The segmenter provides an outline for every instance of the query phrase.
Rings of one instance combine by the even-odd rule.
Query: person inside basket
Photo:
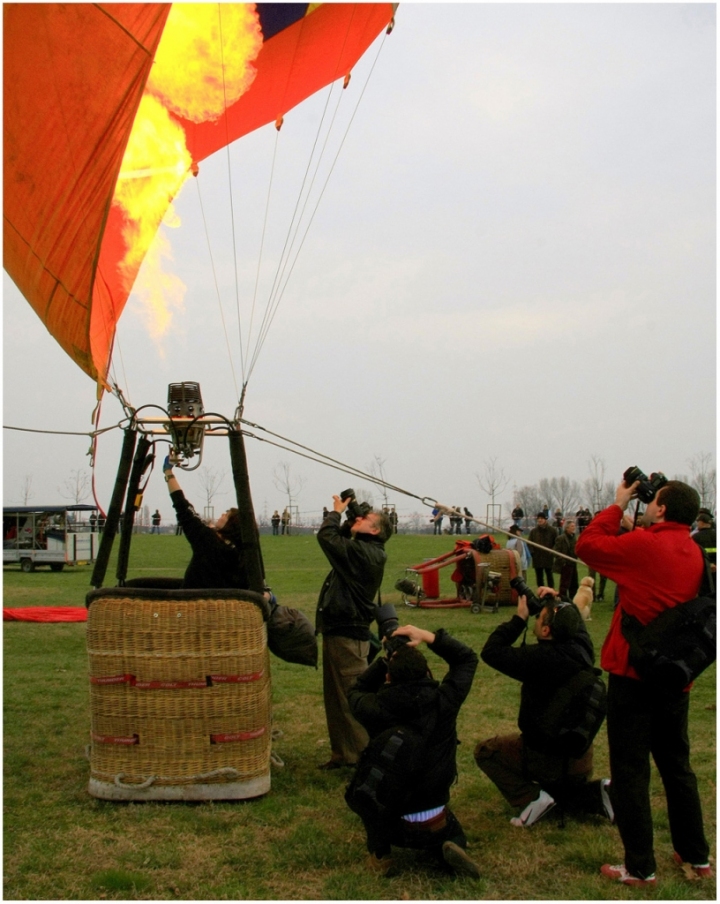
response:
[[[192,556],[184,575],[183,587],[187,589],[213,588],[220,589],[225,588],[248,589],[249,581],[242,554],[242,540],[237,509],[233,508],[220,515],[213,527],[206,525],[186,499],[174,473],[169,456],[164,460],[163,469],[171,500],[177,516],[177,521],[192,548]]]
[[[542,586],[537,593],[542,606],[535,619],[533,631],[539,643],[514,646],[515,641],[525,633],[530,615],[526,595],[518,596],[517,614],[491,632],[481,653],[483,661],[498,671],[522,683],[518,725],[521,733],[493,737],[479,742],[475,747],[474,754],[478,767],[491,779],[508,802],[521,811],[509,821],[515,826],[525,828],[534,824],[559,803],[570,811],[613,817],[608,791],[609,779],[591,781],[593,768],[593,746],[576,758],[565,756],[545,733],[543,717],[559,689],[578,672],[594,665],[594,649],[580,613],[573,604],[560,601],[557,591]]]
[[[456,752],[458,744],[456,718],[471,688],[479,659],[471,648],[442,629],[433,632],[406,624],[382,641],[389,655],[377,659],[357,680],[347,695],[351,712],[367,730],[371,739],[344,796],[349,807],[361,817],[366,831],[369,869],[387,875],[392,867],[391,846],[425,850],[455,873],[476,878],[480,876],[479,868],[466,851],[466,837],[458,820],[449,807],[450,788],[457,778]],[[417,647],[422,643],[447,663],[449,668],[441,683],[432,677],[426,657]]]
[[[696,879],[712,877],[696,775],[691,769],[688,730],[689,688],[675,692],[663,691],[642,680],[629,661],[629,646],[621,628],[624,612],[646,625],[665,610],[696,597],[705,572],[702,552],[689,533],[701,503],[697,491],[683,482],[670,480],[656,492],[639,520],[643,529],[620,533],[621,521],[631,500],[637,497],[639,479],[628,486],[624,479],[616,489],[614,503],[594,517],[577,540],[576,553],[586,564],[617,583],[620,603],[616,608],[601,653],[601,666],[609,673],[607,727],[612,782],[611,795],[624,852],[624,864],[601,866],[603,876],[627,885],[654,885],[656,881],[650,784],[650,755],[656,763],[665,791],[675,862],[687,865]]]

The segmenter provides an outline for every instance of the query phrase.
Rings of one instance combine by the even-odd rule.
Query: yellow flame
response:
[[[173,112],[194,122],[215,120],[249,88],[255,78],[256,70],[252,64],[262,45],[262,35],[254,4],[208,4],[173,4],[148,82],[148,88]]]
[[[174,309],[182,309],[186,287],[180,278],[163,265],[173,260],[171,245],[164,233],[159,231],[147,253],[138,279],[135,286],[135,294],[140,306],[140,314],[146,325],[149,335],[158,343],[169,327]],[[158,345],[159,353],[163,355],[162,347]],[[150,278],[145,277],[149,272]]]
[[[156,339],[161,337],[171,322],[171,308],[182,304],[185,288],[178,278],[163,272],[162,263],[172,259],[167,239],[157,231],[164,217],[167,225],[180,225],[171,203],[189,174],[193,162],[187,149],[184,128],[170,116],[169,110],[193,122],[214,121],[251,86],[256,73],[252,64],[263,43],[255,4],[173,4],[124,156],[113,200],[123,210],[125,222],[123,233],[127,251],[119,269],[129,292],[140,263],[145,261],[134,287],[146,308],[146,317],[151,333]],[[157,247],[148,252],[157,234]]]
[[[114,198],[126,214],[127,220],[123,233],[128,251],[120,267],[127,280],[131,280],[150,246],[169,205],[169,199],[176,195],[188,173],[192,160],[185,143],[185,134],[181,126],[174,122],[165,108],[153,96],[145,95],[142,99],[125,154]],[[149,175],[132,178],[131,174],[149,172]]]

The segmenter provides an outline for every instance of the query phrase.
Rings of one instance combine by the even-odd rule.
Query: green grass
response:
[[[619,862],[623,853],[616,830],[601,819],[567,820],[564,829],[552,815],[527,832],[509,826],[510,809],[472,760],[476,740],[515,728],[520,685],[480,664],[473,689],[459,716],[458,782],[452,791],[452,806],[462,823],[484,878],[478,881],[450,878],[414,851],[397,852],[401,874],[389,880],[368,874],[364,867],[364,838],[359,819],[346,808],[342,795],[348,774],[319,772],[316,767],[328,757],[320,672],[273,659],[274,726],[284,733],[273,746],[286,765],[273,771],[271,793],[259,800],[229,803],[108,803],[88,796],[89,765],[84,754],[90,725],[84,624],[9,623],[4,630],[5,720],[4,894],[7,899],[326,899],[508,899],[565,900],[590,899],[715,900],[715,883],[687,883],[671,863],[672,847],[660,779],[653,771],[653,800],[659,880],[656,889],[638,891],[613,886],[597,874],[601,862]],[[388,545],[388,562],[383,590],[384,601],[396,603],[400,620],[433,629],[443,626],[479,651],[490,631],[513,611],[504,606],[498,614],[404,608],[393,586],[406,567],[451,549],[451,537],[398,535]],[[313,536],[262,537],[266,576],[281,602],[301,608],[311,617],[327,565]],[[691,742],[711,845],[715,838],[715,667],[699,679],[691,697]],[[27,574],[8,568],[4,573],[5,606],[84,605],[91,568]],[[189,555],[184,537],[139,535],[133,539],[129,575],[181,575]],[[589,627],[598,651],[611,616],[611,602],[596,604]],[[596,745],[596,775],[608,775],[607,745],[603,729]],[[441,660],[432,661],[436,678],[444,674]],[[450,589],[449,568],[443,571],[443,589]],[[114,559],[105,583],[114,584]]]

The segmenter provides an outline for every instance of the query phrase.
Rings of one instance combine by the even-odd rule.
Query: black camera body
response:
[[[662,472],[653,473],[648,477],[636,466],[632,466],[625,471],[623,475],[623,479],[626,486],[629,487],[636,481],[640,481],[636,491],[637,498],[646,505],[652,502],[659,490],[669,482]]]
[[[410,638],[405,635],[392,636],[394,631],[399,627],[399,622],[394,605],[389,602],[378,607],[376,616],[376,620],[378,624],[380,639],[385,639],[385,649],[388,657],[409,642]]]
[[[530,616],[536,616],[541,612],[545,605],[542,599],[537,596],[529,587],[522,577],[515,577],[510,580],[510,586],[517,592],[518,596],[526,596],[527,605]]]
[[[352,488],[348,488],[340,493],[340,498],[343,502],[349,498],[350,500],[347,506],[346,513],[348,520],[352,523],[358,518],[364,517],[372,511],[372,507],[367,503],[358,503],[355,496],[355,492]]]

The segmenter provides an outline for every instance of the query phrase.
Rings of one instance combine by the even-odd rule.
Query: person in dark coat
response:
[[[248,589],[249,581],[242,554],[242,540],[237,509],[231,509],[225,512],[217,519],[214,528],[204,524],[192,506],[186,499],[175,476],[168,458],[166,458],[163,468],[171,500],[176,513],[178,525],[185,534],[192,549],[192,556],[183,578],[183,587],[187,589],[212,588],[227,588]]]
[[[348,700],[352,713],[373,739],[391,727],[405,726],[426,737],[420,775],[412,777],[416,789],[406,804],[406,811],[382,819],[363,816],[371,869],[386,873],[393,863],[390,858],[392,845],[428,850],[457,872],[478,878],[478,868],[465,851],[467,844],[461,825],[449,807],[450,787],[456,778],[457,715],[471,688],[478,662],[477,653],[442,629],[435,633],[409,625],[396,629],[392,637],[405,636],[410,640],[393,652],[389,658],[379,657],[357,680],[348,693]],[[422,641],[451,667],[441,683],[433,679],[425,657],[417,648]]]
[[[495,784],[508,802],[521,811],[510,822],[517,827],[530,827],[553,808],[557,800],[570,810],[613,817],[608,779],[591,781],[593,768],[593,746],[582,757],[566,759],[549,748],[537,722],[559,688],[576,673],[594,664],[594,648],[579,611],[573,604],[559,601],[554,590],[540,587],[539,594],[544,606],[536,618],[533,631],[539,643],[512,646],[528,627],[529,613],[526,596],[519,596],[517,612],[510,620],[498,626],[489,637],[481,653],[483,661],[498,671],[522,683],[518,727],[521,733],[493,737],[477,743],[474,753],[478,766]]]
[[[552,552],[557,538],[557,532],[553,526],[548,523],[546,510],[538,513],[536,520],[536,525],[530,532],[528,536],[530,543],[538,544],[547,549],[542,549],[535,546],[530,546],[533,565],[536,575],[537,586],[547,586],[554,590],[554,581],[552,572],[554,557]]]
[[[697,518],[697,529],[692,535],[693,540],[704,549],[712,565],[716,565],[716,529],[713,525],[712,516],[708,510],[700,508]]]
[[[370,510],[361,516],[346,520],[341,526],[341,518],[350,500],[334,496],[333,508],[318,531],[317,539],[332,568],[321,589],[316,612],[316,634],[322,634],[323,694],[331,751],[331,758],[318,768],[328,770],[355,765],[368,740],[367,732],[353,717],[348,707],[347,692],[354,681],[366,669],[370,643],[370,623],[375,619],[377,608],[374,600],[382,582],[386,557],[384,545],[391,535],[392,527],[386,515]]]
[[[577,592],[579,584],[577,564],[566,559],[556,556],[554,562],[553,571],[559,575],[559,592],[562,597],[572,600]],[[555,541],[554,550],[566,556],[575,558],[576,526],[575,521],[567,520],[563,530]]]

